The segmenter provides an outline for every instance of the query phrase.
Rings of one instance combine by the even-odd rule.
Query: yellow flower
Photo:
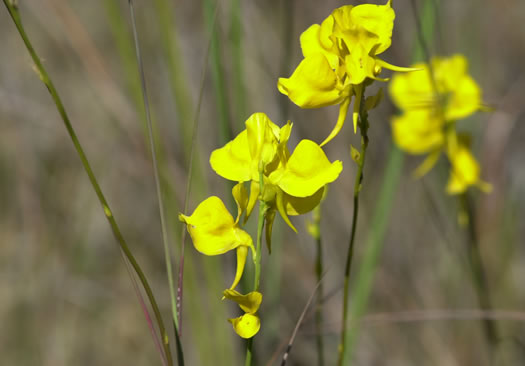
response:
[[[477,84],[468,73],[468,62],[463,55],[457,54],[449,58],[433,58],[430,65],[420,63],[412,66],[422,71],[403,74],[397,74],[393,77],[390,87],[390,93],[395,104],[404,112],[423,109],[430,110],[445,122],[450,122],[467,117],[480,109],[482,105],[481,90]]]
[[[291,132],[292,125],[289,121],[282,129],[277,126],[263,113],[255,113],[246,122],[246,129],[223,147],[212,152],[209,163],[217,174],[227,179],[240,182],[251,181],[250,192],[246,210],[247,219],[260,196],[267,204],[269,208],[266,217],[266,224],[267,234],[271,231],[276,209],[294,231],[295,228],[288,219],[288,215],[298,215],[311,211],[320,201],[325,185],[335,180],[343,169],[340,161],[330,162],[319,145],[309,140],[302,140],[291,155],[286,145]],[[263,174],[264,191],[260,193],[260,170]],[[271,235],[266,236],[270,241]]]
[[[462,135],[453,143],[448,144],[447,154],[451,164],[450,175],[446,189],[448,194],[457,194],[465,192],[469,186],[476,186],[484,192],[490,192],[491,188],[490,184],[485,182],[480,179],[480,168],[478,163],[471,153],[469,147],[469,140],[468,136]]]
[[[258,310],[262,301],[262,294],[257,291],[253,291],[245,295],[243,295],[236,291],[230,289],[223,292],[225,298],[235,301],[245,313],[245,314],[237,318],[229,319],[229,321],[232,325],[235,332],[242,338],[250,338],[257,334],[260,328],[260,320],[256,313]]]
[[[190,234],[195,248],[200,252],[209,256],[219,255],[235,249],[237,254],[237,268],[235,278],[230,288],[234,289],[239,282],[243,273],[248,253],[248,249],[252,248],[252,254],[255,258],[255,252],[252,239],[249,234],[239,227],[239,220],[247,205],[247,192],[242,184],[239,184],[234,187],[232,192],[238,207],[238,214],[235,221],[222,202],[218,197],[212,196],[200,203],[191,216],[187,216],[183,214],[179,214],[179,220],[187,224],[187,229]]]
[[[451,164],[451,176],[446,191],[451,194],[463,193],[470,185],[475,185],[484,190],[489,189],[489,185],[481,181],[479,171],[479,166],[470,152],[464,136],[458,136],[455,128],[456,120],[467,117],[482,108],[481,89],[468,73],[468,63],[463,55],[455,55],[449,58],[434,58],[429,65],[421,63],[412,66],[422,71],[395,75],[390,85],[390,93],[393,101],[401,110],[403,114],[392,119],[393,139],[402,150],[412,154],[430,154],[415,171],[416,176],[421,176],[427,173],[437,161],[444,150]]]
[[[391,65],[376,57],[390,46],[395,15],[390,0],[384,5],[365,4],[357,6],[345,5],[335,10],[322,23],[310,26],[300,37],[301,46],[304,58],[290,78],[280,78],[278,82],[278,90],[287,96],[296,104],[302,108],[317,108],[331,105],[340,104],[339,116],[335,127],[328,137],[321,143],[321,147],[338,134],[344,123],[352,95],[356,96],[353,113],[354,133],[357,129],[357,121],[365,83],[369,80],[387,81],[378,77],[383,68],[399,71],[408,71],[412,70]]]

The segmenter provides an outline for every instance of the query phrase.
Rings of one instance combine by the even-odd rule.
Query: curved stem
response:
[[[368,129],[368,118],[366,110],[364,108],[364,103],[361,103],[361,106],[359,114],[359,126],[361,133],[361,150],[357,161],[358,169],[354,184],[353,198],[354,210],[352,220],[351,234],[349,243],[344,275],[343,306],[342,323],[342,327],[339,345],[338,346],[338,365],[342,366],[345,354],[345,345],[347,329],[348,315],[349,288],[351,267],[354,250],[355,237],[356,237],[357,222],[359,210],[359,194],[362,187],[363,171],[368,143],[368,137],[367,133]],[[364,98],[364,89],[363,91],[363,100]]]
[[[461,202],[467,215],[468,227],[467,226],[468,234],[467,242],[468,258],[472,275],[472,279],[479,305],[482,310],[488,311],[492,310],[492,304],[487,277],[487,272],[483,264],[482,258],[479,246],[479,242],[475,224],[475,219],[474,210],[467,194],[465,192],[461,197]],[[492,363],[493,349],[496,345],[498,341],[498,332],[492,319],[484,318],[483,323],[485,337],[490,347],[489,352],[491,359],[490,363]]]
[[[125,255],[131,264],[139,279],[145,291],[154,313],[161,336],[165,355],[168,361],[168,365],[172,365],[173,363],[169,346],[168,336],[164,326],[161,314],[150,286],[141,268],[131,252],[118,226],[110,208],[94,174],[83,149],[73,128],[62,102],[54,85],[48,75],[26,34],[21,22],[20,16],[15,2],[10,0],[3,0],[6,7],[24,43],[34,62],[40,78],[47,88],[55,104],[85,170],[101,205],[112,230],[113,234]]]

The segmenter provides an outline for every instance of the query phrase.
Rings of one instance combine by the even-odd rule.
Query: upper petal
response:
[[[252,161],[252,170],[255,169],[254,164],[258,167],[259,163],[263,163],[263,167],[272,162],[275,157],[277,150],[279,128],[271,121],[265,113],[255,113],[250,116],[246,122],[247,140],[249,150]]]
[[[397,145],[403,150],[412,154],[422,154],[440,149],[444,146],[445,136],[443,131],[444,127],[444,121],[440,118],[433,116],[432,111],[423,109],[405,112],[403,115],[393,118],[392,127],[393,138]]]
[[[365,29],[369,32],[377,36],[377,42],[379,45],[374,54],[379,54],[386,50],[391,44],[391,39],[395,17],[395,13],[391,6],[391,1],[388,1],[386,5],[363,4],[354,7],[351,12],[352,23],[357,24]]]
[[[435,104],[435,92],[432,87],[430,71],[426,64],[419,63],[412,66],[412,67],[421,69],[420,71],[416,71],[400,74],[397,73],[393,75],[392,80],[389,86],[389,93],[395,105],[403,111],[418,109],[433,109]]]
[[[317,53],[322,53],[327,59],[332,69],[336,69],[339,64],[339,56],[336,51],[337,49],[330,38],[331,33],[330,26],[333,28],[333,17],[331,16],[324,21],[322,27],[318,24],[314,24],[301,34],[300,40],[303,56],[307,57]]]
[[[290,78],[280,78],[278,82],[278,88],[280,92],[286,95],[296,104],[302,108],[318,108],[339,103],[344,98],[343,87],[324,54],[320,53],[315,53],[304,58],[298,66]]]
[[[468,60],[462,55],[457,54],[449,58],[442,59],[436,57],[433,62],[437,80],[443,93],[447,97],[444,112],[446,120],[455,120],[467,117],[479,109],[482,103],[481,94],[481,90],[478,85],[468,73]]]
[[[214,150],[210,157],[210,164],[212,168],[216,173],[224,178],[235,181],[242,182],[251,180],[252,174],[252,162],[248,145],[247,134],[246,130],[244,130],[231,141],[227,143],[224,147]]]
[[[312,195],[317,192],[320,188],[336,179],[342,170],[342,164],[339,160],[332,163],[331,164],[320,146],[311,140],[302,140],[297,146],[285,166],[272,173],[269,178],[272,183],[279,186],[282,190],[290,195],[298,197],[307,197]]]

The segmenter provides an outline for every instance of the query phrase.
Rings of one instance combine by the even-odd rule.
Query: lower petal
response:
[[[320,144],[321,147],[330,141],[339,133],[343,126],[347,115],[351,97],[349,96],[343,100],[340,106],[338,118],[335,126],[328,137]]]
[[[229,321],[232,325],[235,332],[241,337],[247,339],[251,338],[257,334],[260,329],[260,320],[257,315],[247,313],[242,316],[233,319],[229,319]]]
[[[233,290],[238,284],[239,283],[243,273],[248,253],[248,247],[244,246],[239,246],[237,249],[237,265],[236,274],[233,283],[230,288],[230,290]]]

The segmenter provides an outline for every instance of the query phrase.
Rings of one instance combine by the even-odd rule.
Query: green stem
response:
[[[323,258],[321,234],[320,228],[321,214],[321,203],[313,210],[313,220],[310,233],[316,241],[316,260],[315,269],[318,285],[318,290],[315,313],[316,344],[317,345],[318,365],[320,366],[324,365],[324,349],[322,333],[323,313],[322,311],[323,307],[323,286],[322,282],[323,266]]]
[[[351,268],[356,234],[358,214],[359,212],[359,194],[362,187],[363,171],[368,143],[369,142],[367,133],[368,129],[368,118],[367,113],[364,108],[364,90],[363,90],[362,100],[359,117],[359,125],[361,133],[361,150],[357,161],[358,169],[354,184],[354,189],[353,198],[354,208],[351,231],[344,275],[343,305],[342,326],[340,341],[338,348],[338,365],[342,366],[345,354],[345,345],[347,329],[348,315],[349,288]]]
[[[257,235],[256,246],[255,269],[254,286],[253,291],[258,291],[260,287],[261,265],[262,249],[262,238],[265,218],[268,207],[266,203],[260,198],[259,201],[259,211],[258,216]],[[246,353],[245,366],[249,366],[252,364],[253,352],[252,353],[253,338],[250,338],[247,342],[247,349]],[[263,175],[261,170],[259,179],[260,187],[260,197],[262,197],[264,188]]]
[[[315,316],[316,336],[316,340],[318,355],[318,365],[320,366],[324,365],[324,352],[322,332],[323,315],[322,311],[323,307],[323,287],[322,282],[323,262],[322,245],[321,239],[320,235],[316,241],[317,253],[316,269],[317,281],[319,283],[319,287],[317,297],[317,303]]]
[[[3,1],[24,43],[34,62],[40,78],[47,88],[55,104],[80,159],[107,218],[113,233],[124,254],[131,264],[143,286],[151,306],[152,306],[162,339],[164,351],[169,365],[173,365],[168,336],[157,304],[150,286],[143,272],[131,252],[116,222],[105,197],[99,185],[71,123],[56,89],[29,40],[22,25],[16,2],[8,0]]]
[[[478,238],[476,230],[474,210],[467,194],[465,192],[461,197],[461,202],[467,215],[468,227],[467,226],[468,234],[467,243],[468,257],[471,269],[472,279],[480,308],[488,311],[492,310],[492,304],[485,267],[484,267],[480,251]],[[498,333],[493,320],[484,317],[483,322],[485,337],[490,347],[489,352],[491,359],[493,355],[492,351],[497,344],[498,340]]]

